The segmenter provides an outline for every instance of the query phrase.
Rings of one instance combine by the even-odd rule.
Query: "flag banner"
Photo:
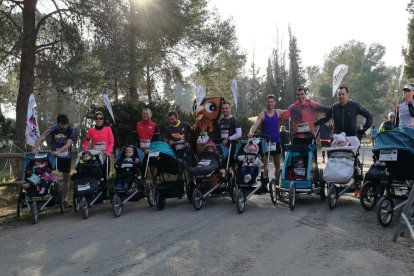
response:
[[[200,84],[198,84],[196,88],[196,94],[195,92],[196,98],[196,108],[198,108],[201,104],[203,99],[205,98],[206,94],[206,93],[202,85]]]
[[[103,97],[104,104],[105,104],[115,124],[115,121],[112,108],[108,95],[104,94]]]
[[[340,85],[345,75],[347,74],[348,70],[348,66],[344,64],[339,64],[335,69],[333,73],[333,86],[332,97],[334,97],[336,92]]]
[[[28,108],[27,113],[26,130],[25,132],[26,140],[26,144],[27,144],[33,147],[40,136],[40,131],[39,127],[37,123],[37,115],[35,98],[33,94],[34,93],[32,93],[29,98]]]
[[[231,83],[231,88],[233,96],[234,102],[234,104],[237,112],[238,95],[238,92],[237,81],[233,79]]]

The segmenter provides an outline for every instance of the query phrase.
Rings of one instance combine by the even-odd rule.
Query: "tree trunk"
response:
[[[137,9],[136,4],[134,0],[130,0],[129,23],[129,37],[128,41],[129,63],[129,99],[133,101],[134,100],[138,100],[138,81],[137,52],[137,33],[136,29],[137,25]]]
[[[21,57],[20,70],[19,89],[16,107],[16,138],[15,136],[16,143],[20,148],[24,148],[25,144],[25,132],[26,118],[29,96],[33,92],[34,84],[34,75],[36,42],[35,21],[35,15],[37,0],[24,0],[23,7],[23,31],[21,43]]]
[[[119,93],[118,88],[119,90],[118,85],[118,77],[116,73],[114,76],[114,92],[115,104],[118,104],[119,102]]]
[[[148,64],[146,67],[146,83],[147,91],[148,103],[151,103],[152,101],[152,84],[150,74],[150,67]]]

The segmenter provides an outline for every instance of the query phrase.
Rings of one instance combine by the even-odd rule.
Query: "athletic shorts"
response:
[[[270,155],[280,155],[281,153],[281,146],[280,142],[277,142],[276,145],[276,150],[272,150],[270,151]],[[267,155],[267,152],[266,153]]]
[[[71,169],[71,158],[57,158],[57,168],[59,172],[66,173],[70,173]]]

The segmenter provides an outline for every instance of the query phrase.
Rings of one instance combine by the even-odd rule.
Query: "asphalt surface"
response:
[[[32,225],[27,215],[13,222],[0,226],[0,275],[220,275],[414,275],[414,241],[407,236],[401,238],[395,243],[391,241],[399,216],[395,218],[390,227],[385,229],[377,223],[375,211],[365,211],[360,205],[359,200],[350,195],[341,197],[336,208],[330,211],[326,201],[321,201],[317,195],[299,197],[295,210],[290,212],[286,201],[273,206],[268,194],[254,196],[247,202],[244,214],[240,215],[228,197],[208,198],[200,211],[195,211],[185,198],[168,200],[164,211],[149,207],[146,200],[128,203],[119,218],[114,217],[109,203],[94,206],[90,211],[90,217],[86,220],[79,214],[70,209],[62,215],[58,211],[40,215],[38,224]],[[366,165],[370,158],[368,153]]]

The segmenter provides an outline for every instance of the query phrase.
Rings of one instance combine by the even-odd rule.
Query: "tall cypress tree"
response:
[[[304,75],[302,66],[301,64],[300,51],[297,44],[297,39],[292,33],[290,25],[288,28],[289,34],[289,68],[288,89],[290,94],[293,98],[296,92],[296,88],[301,85],[304,85],[306,80],[303,76]]]
[[[404,72],[405,77],[410,80],[414,80],[414,0],[411,0],[409,4],[408,5],[407,10],[411,16],[410,21],[407,28],[408,30],[408,49],[404,50],[405,63]]]

